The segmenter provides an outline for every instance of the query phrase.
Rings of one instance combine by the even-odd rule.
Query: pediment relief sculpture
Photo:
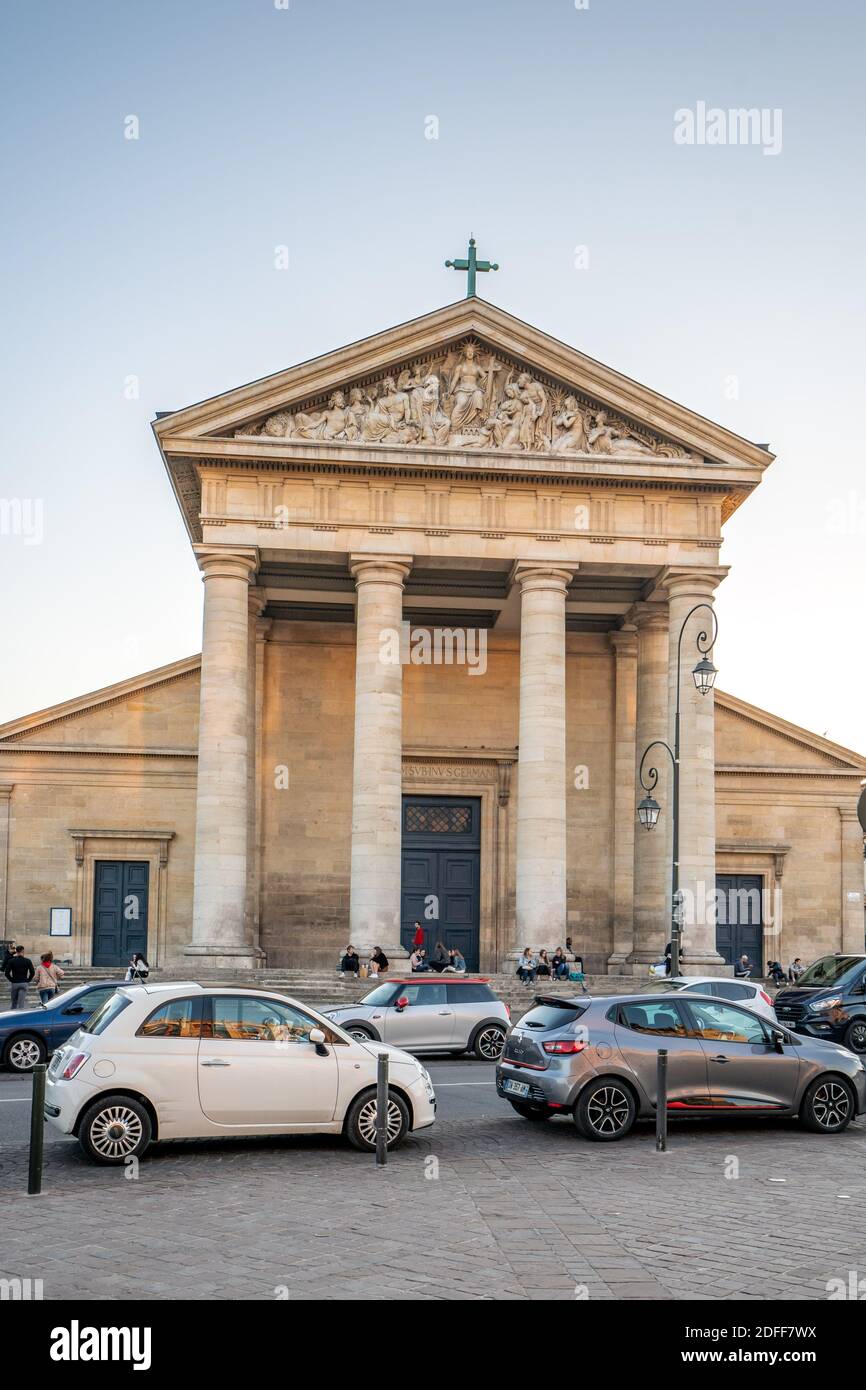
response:
[[[596,456],[691,457],[687,449],[603,408],[561,384],[502,359],[470,339],[448,353],[418,361],[399,370],[334,391],[325,399],[293,410],[282,410],[233,432],[236,439],[302,440],[369,445],[390,444]]]

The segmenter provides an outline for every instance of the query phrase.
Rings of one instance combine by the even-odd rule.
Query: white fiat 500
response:
[[[428,1127],[435,1119],[435,1093],[427,1070],[411,1055],[383,1043],[361,1043],[317,1012],[286,997],[254,990],[204,988],[194,983],[135,985],[121,987],[53,1057],[46,1079],[45,1117],[62,1133],[76,1136],[85,1153],[99,1164],[120,1164],[158,1140],[321,1132],[342,1134],[359,1150],[375,1149],[377,1056],[384,1051],[389,1059],[388,1145],[396,1146],[410,1130]]]

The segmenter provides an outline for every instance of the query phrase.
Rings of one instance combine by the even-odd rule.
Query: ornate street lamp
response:
[[[706,695],[714,686],[717,671],[709,657],[718,635],[718,623],[713,606],[702,602],[691,609],[682,623],[677,642],[676,687],[676,700],[673,749],[663,740],[653,740],[644,751],[639,768],[639,784],[647,794],[638,805],[637,812],[639,823],[647,830],[653,830],[658,822],[661,808],[652,795],[658,780],[658,770],[651,766],[644,781],[644,765],[651,750],[656,747],[664,748],[671,760],[673,771],[673,828],[671,918],[671,977],[679,975],[679,951],[683,918],[682,894],[679,889],[679,810],[681,663],[683,634],[690,619],[698,611],[705,608],[712,618],[712,639],[705,629],[697,635],[696,645],[700,658],[692,673],[695,686],[701,695]]]

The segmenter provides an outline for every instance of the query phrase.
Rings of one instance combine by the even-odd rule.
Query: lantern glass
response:
[[[702,695],[706,695],[713,686],[718,672],[711,661],[704,657],[698,662],[693,671],[693,678],[697,689]]]
[[[658,821],[660,813],[660,807],[653,797],[647,796],[640,803],[637,809],[637,813],[640,824],[647,830],[652,830],[656,825]]]

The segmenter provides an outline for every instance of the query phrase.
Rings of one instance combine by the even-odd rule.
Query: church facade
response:
[[[692,670],[712,655],[723,524],[759,484],[772,454],[473,297],[281,373],[157,419],[153,429],[204,580],[203,653],[0,727],[0,935],[84,964],[119,965],[140,948],[154,965],[243,968],[331,963],[349,939],[360,951],[405,949],[418,918],[429,940],[459,946],[472,969],[495,970],[525,946],[555,948],[569,935],[591,971],[645,972],[669,939],[673,802],[671,758],[679,705],[679,871],[688,969],[723,974],[743,949],[759,962],[864,947],[863,836],[856,810],[866,759],[712,687]],[[648,832],[635,814],[649,787],[661,813]]]

